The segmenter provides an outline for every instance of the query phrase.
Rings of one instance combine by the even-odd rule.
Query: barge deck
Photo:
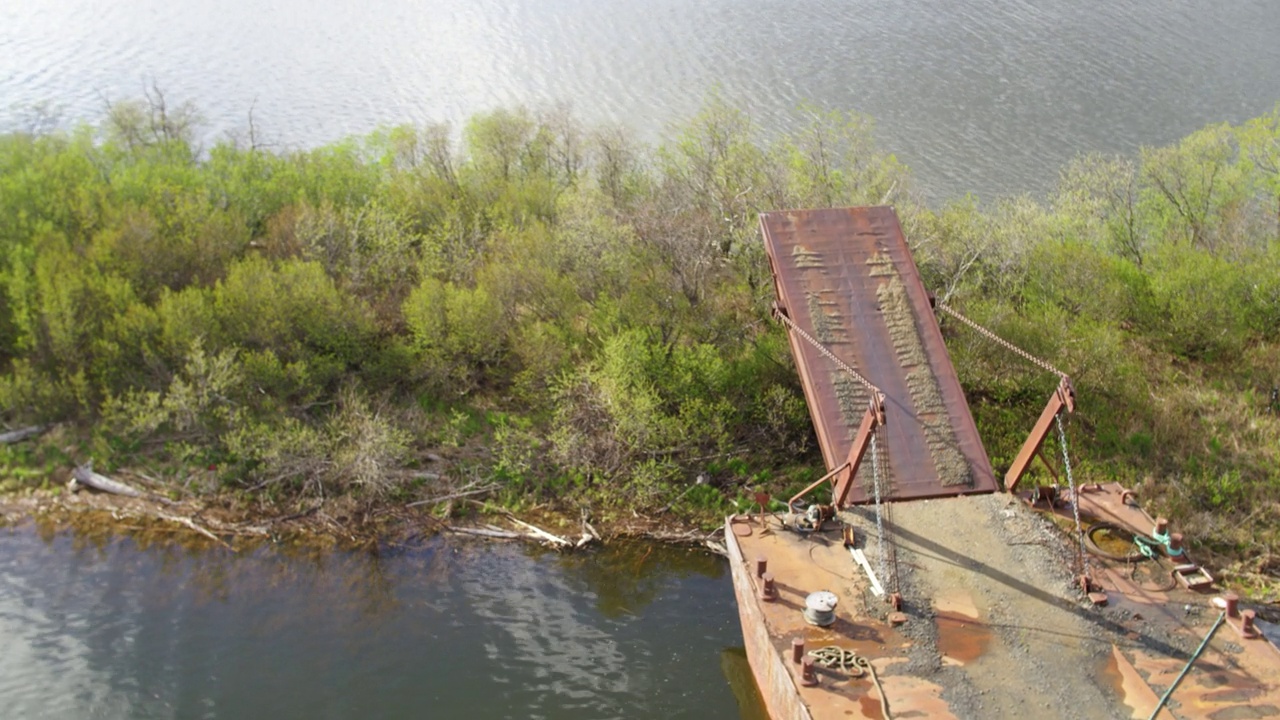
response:
[[[769,713],[775,720],[854,718],[1154,718],[1230,720],[1280,717],[1280,654],[1230,595],[1216,596],[1211,582],[1169,538],[1168,524],[1144,514],[1132,494],[1117,485],[1076,486],[1068,471],[1069,488],[1019,488],[1023,494],[1001,493],[950,362],[933,309],[891,207],[765,213],[761,225],[775,280],[778,315],[784,320],[833,488],[833,504],[798,507],[794,497],[787,512],[730,516],[725,533],[748,660]],[[1076,542],[1083,526],[1099,524],[1165,539],[1164,554],[1143,561],[1087,555]],[[1043,460],[1041,434],[1025,451]],[[871,397],[871,409],[859,425],[858,413]],[[883,397],[882,417],[875,416],[877,394]]]

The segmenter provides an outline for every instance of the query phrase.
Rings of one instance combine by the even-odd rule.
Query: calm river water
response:
[[[267,550],[234,557],[222,552],[188,553],[176,548],[140,548],[127,538],[98,543],[67,533],[42,532],[30,525],[0,531],[0,715],[4,720],[118,718],[274,720],[340,718],[759,718],[753,706],[741,711],[734,692],[742,693],[745,677],[731,583],[725,563],[703,553],[628,544],[568,557],[505,545],[440,541],[368,554],[289,555]]]
[[[1263,113],[1280,100],[1280,3],[1274,0],[1128,2],[1099,0],[559,0],[10,0],[0,3],[0,127],[20,125],[25,107],[45,100],[72,118],[98,118],[105,98],[139,97],[145,82],[156,81],[174,98],[192,100],[203,109],[213,135],[245,126],[250,107],[268,137],[287,147],[318,144],[391,123],[462,119],[479,110],[504,105],[569,101],[584,120],[622,122],[653,139],[672,121],[689,117],[713,87],[748,109],[768,131],[785,130],[799,103],[866,112],[878,120],[882,144],[911,165],[920,184],[937,199],[975,192],[983,196],[1048,189],[1064,162],[1081,151],[1133,152],[1140,144],[1168,143],[1212,121],[1237,121]]]

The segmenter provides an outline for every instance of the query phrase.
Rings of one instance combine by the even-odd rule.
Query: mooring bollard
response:
[[[803,686],[810,687],[818,685],[818,680],[815,668],[815,661],[813,657],[809,656],[805,656],[801,661],[802,673],[801,682]]]
[[[771,572],[766,572],[761,576],[762,584],[760,590],[760,600],[767,602],[772,602],[777,599],[777,592],[774,577]]]
[[[1223,599],[1226,605],[1225,610],[1228,617],[1234,619],[1239,617],[1239,610],[1238,606],[1239,600],[1239,594],[1230,591],[1223,594]]]

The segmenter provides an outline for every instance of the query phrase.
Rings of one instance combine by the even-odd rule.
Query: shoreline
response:
[[[480,541],[525,542],[568,553],[617,540],[650,541],[706,548],[709,552],[724,554],[716,538],[723,532],[718,522],[713,528],[685,519],[657,519],[636,513],[630,518],[592,519],[586,515],[574,520],[569,514],[545,507],[518,514],[508,509],[476,501],[465,503],[464,510],[440,519],[428,510],[384,503],[359,503],[348,496],[316,501],[299,510],[258,505],[237,507],[234,498],[218,496],[202,501],[164,502],[146,498],[128,497],[89,490],[29,489],[0,494],[0,529],[30,522],[47,526],[55,532],[69,530],[92,538],[131,537],[144,547],[158,543],[173,543],[190,550],[203,551],[221,548],[234,554],[266,546],[377,553],[379,548],[445,535],[460,536]]]

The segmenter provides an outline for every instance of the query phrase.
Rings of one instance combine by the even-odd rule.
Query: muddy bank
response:
[[[247,503],[227,494],[178,503],[158,496],[129,497],[83,489],[74,492],[62,486],[45,489],[28,489],[0,495],[0,526],[31,521],[50,532],[68,528],[91,539],[126,534],[143,546],[159,543],[177,543],[192,549],[221,548],[237,551],[273,544],[376,552],[380,547],[400,545],[443,534],[474,538],[478,540],[540,543],[561,550],[577,549],[617,539],[647,539],[676,544],[697,544],[719,552],[719,526],[714,520],[702,523],[671,517],[652,517],[634,513],[629,517],[596,517],[582,510],[575,514],[544,506],[518,512],[467,498],[426,507],[363,502],[347,497],[319,499],[288,504]]]

